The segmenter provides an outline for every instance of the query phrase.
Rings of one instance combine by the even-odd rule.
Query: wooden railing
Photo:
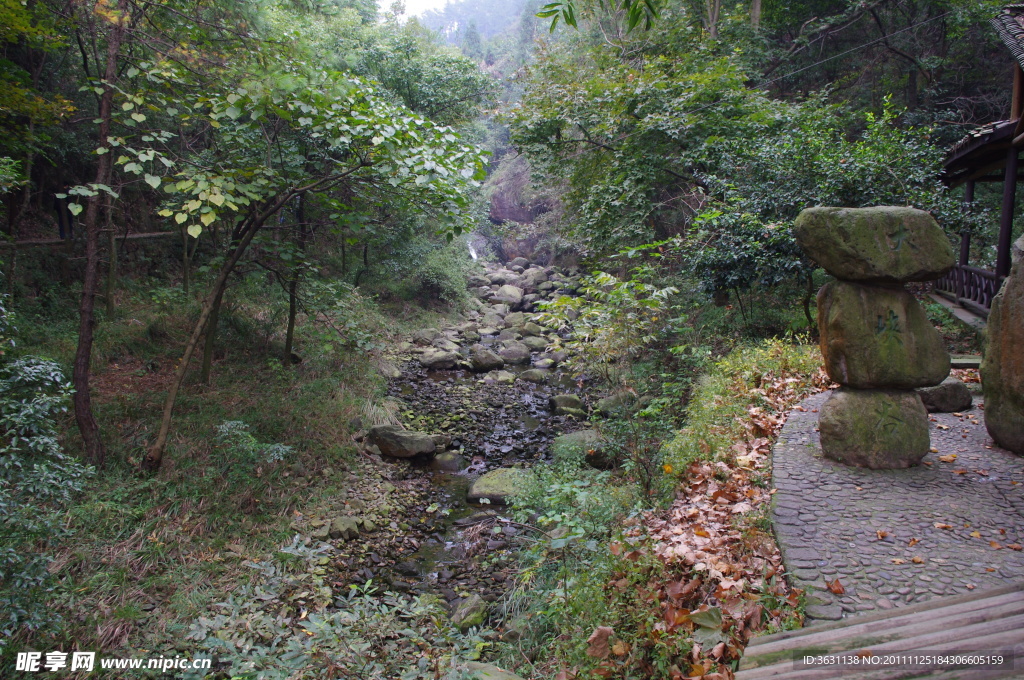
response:
[[[935,282],[934,290],[956,301],[965,308],[987,318],[993,299],[999,291],[1004,277],[998,277],[994,272],[966,265],[958,264],[942,278]]]

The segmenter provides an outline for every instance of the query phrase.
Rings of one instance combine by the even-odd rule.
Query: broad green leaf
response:
[[[72,214],[72,215],[76,216],[82,212],[83,206],[77,203],[68,203],[68,209]]]
[[[145,182],[155,189],[159,187],[161,183],[161,179],[158,177],[147,173],[145,176]]]

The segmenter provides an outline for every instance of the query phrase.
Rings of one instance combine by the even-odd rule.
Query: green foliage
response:
[[[755,286],[770,288],[799,277],[807,277],[813,270],[813,265],[807,262],[786,224],[766,224],[751,213],[730,212],[724,213],[709,209],[694,219],[698,231],[693,240],[702,246],[693,259],[694,272],[700,279],[703,288],[708,295],[721,291],[745,291]]]
[[[0,627],[0,654],[4,653],[10,641],[23,637],[26,631],[36,631],[55,625],[61,618],[49,605],[47,598],[54,589],[55,581],[48,569],[50,562],[49,550],[69,533],[64,526],[64,513],[92,471],[64,453],[58,441],[58,420],[67,410],[71,388],[56,362],[30,356],[11,358],[7,353],[13,345],[13,329],[6,309],[0,306],[0,341],[4,346],[0,362],[0,611],[4,612]]]
[[[234,677],[256,680],[301,680],[321,677],[326,664],[342,676],[366,678],[388,677],[409,680],[459,677],[458,664],[477,657],[488,644],[477,634],[462,636],[450,625],[438,600],[427,595],[413,600],[393,593],[379,592],[374,584],[350,587],[347,592],[333,593],[325,578],[331,550],[327,544],[314,545],[297,537],[280,549],[279,560],[248,562],[254,577],[216,606],[216,612],[197,618],[186,637],[204,652],[215,656]]]
[[[649,270],[637,267],[628,280],[621,280],[605,272],[596,272],[584,281],[577,297],[561,296],[544,306],[545,313],[540,316],[540,323],[557,328],[572,327],[572,338],[567,344],[570,354],[569,367],[578,374],[595,371],[609,384],[615,384],[666,328],[664,313],[670,299],[678,290],[671,286],[660,288],[646,281]]]
[[[354,353],[365,356],[382,348],[381,337],[383,333],[384,320],[371,302],[359,293],[353,286],[341,281],[312,281],[309,286],[307,306],[311,323],[302,332],[310,340],[311,348],[323,356],[336,360],[346,354]]]
[[[907,205],[930,211],[952,233],[959,233],[964,219],[962,207],[938,179],[945,153],[928,139],[935,130],[899,125],[900,112],[886,96],[880,113],[863,113],[865,127],[862,133],[851,137],[847,128],[860,122],[846,120],[841,110],[815,98],[801,106],[788,109],[786,119],[767,124],[761,131],[757,146],[738,139],[723,140],[709,148],[709,162],[715,169],[708,173],[722,195],[765,220],[790,222],[804,208],[819,205],[862,207],[874,205]]]
[[[223,472],[225,478],[233,479],[237,483],[259,479],[270,472],[292,454],[293,447],[277,443],[267,444],[261,443],[249,431],[249,426],[241,421],[225,421],[216,427],[216,439],[221,448],[224,461]]]
[[[24,181],[20,174],[20,163],[10,158],[4,157],[0,157],[0,196],[8,192],[21,185]]]

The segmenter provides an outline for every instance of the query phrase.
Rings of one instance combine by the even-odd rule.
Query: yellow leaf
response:
[[[200,219],[204,226],[208,226],[216,220],[216,213],[212,211],[200,215]]]
[[[957,459],[957,454],[949,454],[947,455],[943,455],[938,457],[941,462],[952,463]]]
[[[175,220],[177,224],[183,224],[188,218],[187,213],[179,213],[175,215]]]
[[[218,207],[223,205],[225,201],[224,195],[220,194],[211,194],[209,197],[209,201]]]
[[[979,531],[971,531],[969,535],[973,538],[981,538],[981,535]]]
[[[187,233],[194,238],[198,238],[203,231],[201,226],[196,224],[191,224],[187,229]]]

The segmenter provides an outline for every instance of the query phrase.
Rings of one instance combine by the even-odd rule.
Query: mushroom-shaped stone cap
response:
[[[804,210],[796,219],[794,231],[797,242],[808,256],[838,279],[870,283],[891,284],[915,281],[926,281],[940,278],[955,265],[955,257],[951,243],[932,216],[924,211],[908,207],[880,206],[867,208],[816,207]]]

